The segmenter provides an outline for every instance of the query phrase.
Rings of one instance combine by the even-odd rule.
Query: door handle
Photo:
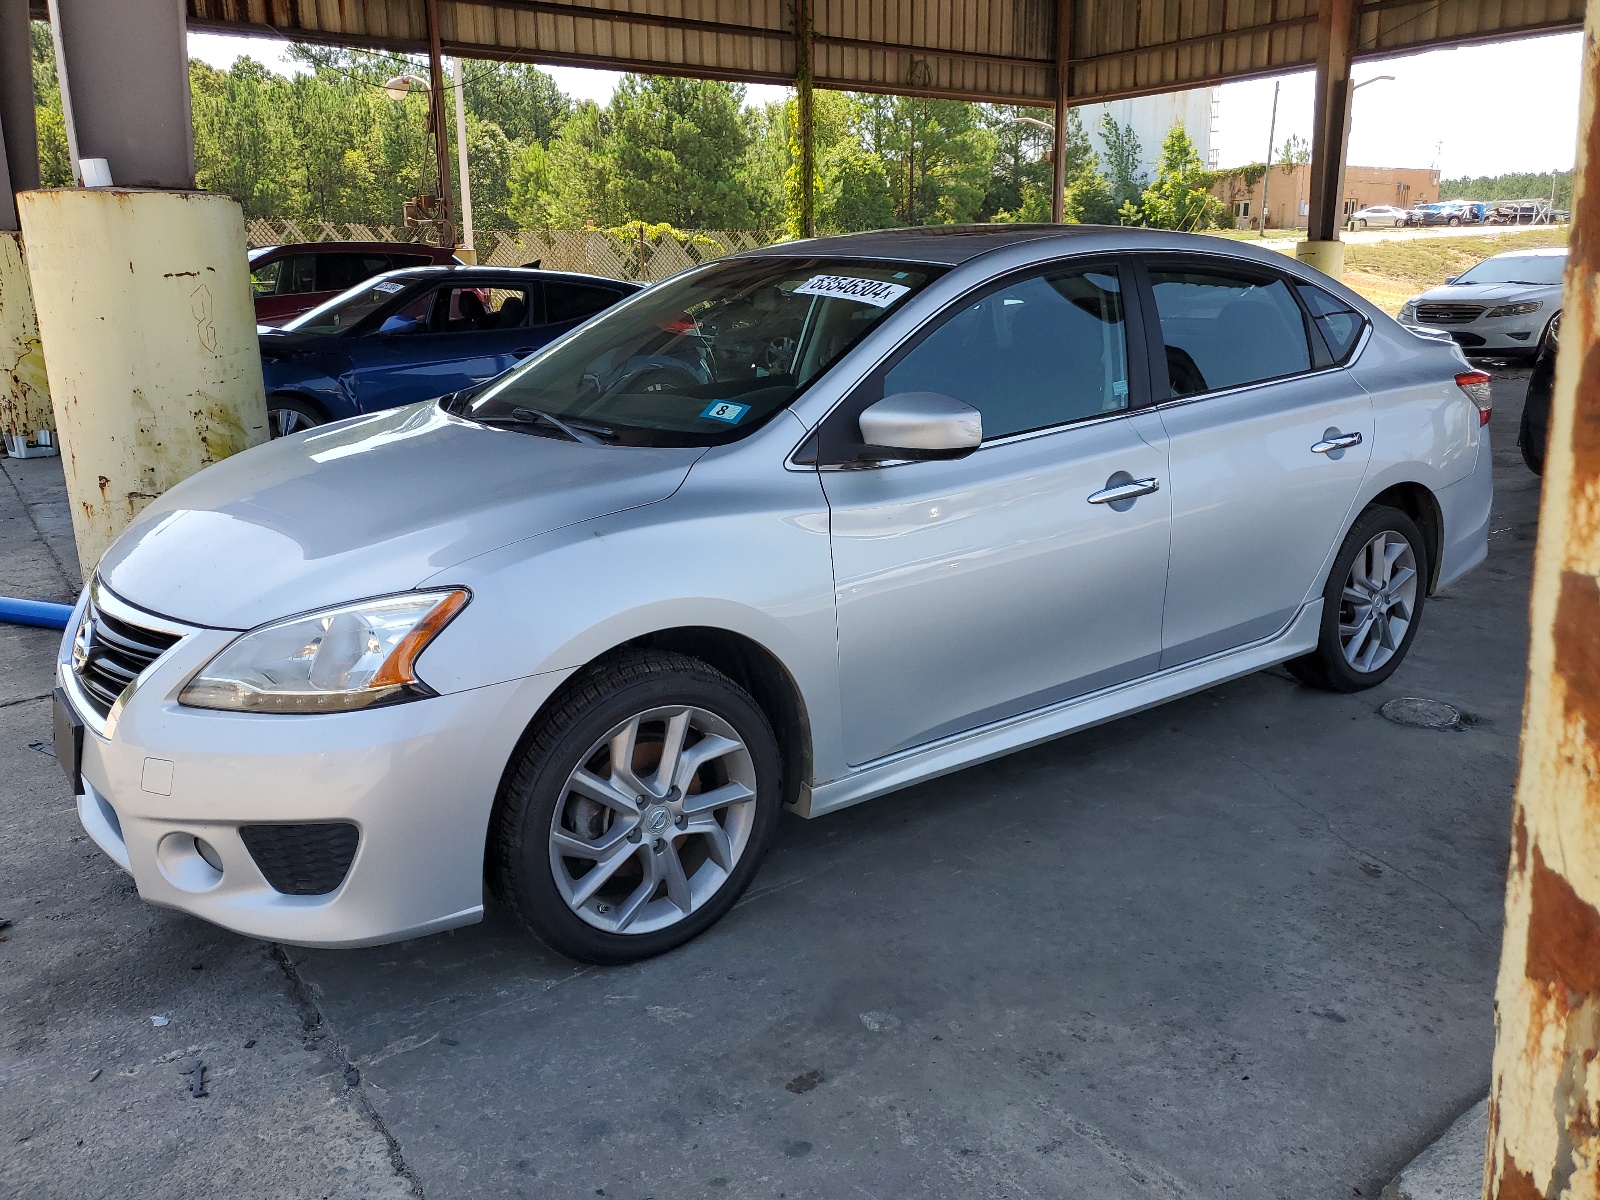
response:
[[[1147,477],[1108,487],[1091,494],[1087,499],[1090,504],[1113,504],[1134,499],[1158,491],[1160,486],[1159,480],[1153,477]]]
[[[1326,436],[1310,448],[1313,453],[1326,454],[1354,447],[1362,443],[1362,435],[1358,432]]]

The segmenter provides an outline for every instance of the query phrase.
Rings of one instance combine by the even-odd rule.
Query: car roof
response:
[[[578,283],[607,285],[637,290],[647,286],[638,282],[584,273],[555,271],[538,268],[508,267],[452,264],[399,268],[372,278],[414,280],[418,281],[446,276],[460,276],[464,283],[493,280],[529,282],[536,280],[560,280]]]
[[[819,237],[774,245],[744,252],[737,257],[760,257],[767,256],[876,258],[954,266],[1006,247],[1048,239],[1069,240],[1115,228],[1088,225],[1008,224],[936,226],[896,229]]]
[[[454,258],[454,250],[415,242],[373,241],[331,241],[300,243],[289,243],[273,246],[256,248],[250,252],[256,254],[268,252],[326,253],[370,252],[375,253],[405,253],[424,256]]]
[[[1493,259],[1533,257],[1566,257],[1569,249],[1565,247],[1542,247],[1508,251],[1489,257]]]

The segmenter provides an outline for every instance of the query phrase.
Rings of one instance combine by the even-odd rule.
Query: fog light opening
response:
[[[166,880],[181,891],[202,892],[215,888],[223,879],[223,867],[221,857],[210,843],[190,833],[176,831],[166,835],[158,845],[156,855],[158,866]]]
[[[195,837],[194,841],[196,850],[200,857],[220,875],[223,870],[223,864],[220,856],[212,845],[202,838]]]

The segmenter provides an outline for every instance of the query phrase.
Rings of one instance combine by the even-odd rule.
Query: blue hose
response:
[[[63,630],[67,627],[73,609],[71,605],[6,597],[0,597],[0,622]]]

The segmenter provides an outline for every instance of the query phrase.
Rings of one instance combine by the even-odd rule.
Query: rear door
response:
[[[1342,337],[1337,355],[1290,279],[1255,263],[1218,256],[1190,258],[1144,256],[1142,292],[1154,348],[1152,369],[1164,394],[1157,406],[1168,440],[1173,539],[1161,638],[1163,669],[1268,637],[1285,627],[1319,582],[1321,569],[1343,533],[1371,454],[1373,422],[1370,398],[1340,364],[1355,347],[1356,336]],[[1346,313],[1340,329],[1360,335],[1359,315]]]

